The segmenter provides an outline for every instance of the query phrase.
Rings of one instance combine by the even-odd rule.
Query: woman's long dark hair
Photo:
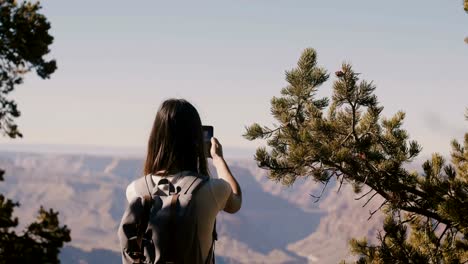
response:
[[[156,115],[149,139],[146,160],[144,166],[144,175],[151,174],[155,174],[160,171],[164,171],[163,175],[169,175],[179,171],[188,170],[195,171],[204,175],[209,175],[206,156],[205,154],[201,119],[195,107],[187,101],[182,99],[168,99],[162,103]]]

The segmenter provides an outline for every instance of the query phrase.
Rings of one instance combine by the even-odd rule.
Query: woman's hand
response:
[[[220,160],[223,160],[223,153],[222,146],[218,140],[214,137],[212,137],[211,140],[211,146],[210,153],[214,163],[216,163]],[[215,166],[217,165],[215,164],[214,164]]]

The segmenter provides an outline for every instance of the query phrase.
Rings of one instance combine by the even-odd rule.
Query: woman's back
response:
[[[197,228],[201,251],[192,252],[189,248],[185,253],[190,257],[195,254],[195,258],[210,260],[207,256],[212,245],[213,231],[216,216],[220,210],[230,213],[235,213],[241,208],[242,200],[242,193],[238,183],[232,174],[223,156],[222,147],[218,140],[212,136],[205,141],[201,120],[196,108],[184,99],[170,99],[163,102],[156,115],[148,141],[147,153],[143,171],[143,175],[151,175],[153,183],[157,183],[164,177],[175,182],[180,177],[191,175],[209,175],[207,156],[211,158],[219,179],[210,179],[199,189],[194,198],[196,211]],[[139,221],[144,219],[146,209],[143,200],[133,198],[149,195],[145,177],[141,177],[130,184],[127,188],[127,200],[141,203],[136,206],[130,205],[136,209],[130,212],[135,214],[127,221],[125,213],[121,224],[122,228],[124,221],[133,231],[141,227]],[[129,236],[121,237],[121,245],[123,260],[133,261],[136,257],[141,260],[143,250],[142,247],[143,239],[141,230],[137,230],[137,235],[132,234],[132,250],[130,255]],[[177,198],[167,203],[176,208]],[[175,249],[167,245],[175,243],[161,242],[166,244],[170,251]],[[175,259],[174,254],[169,254],[167,258]],[[149,255],[150,261],[157,257]],[[153,239],[145,237],[145,241]],[[178,172],[179,176],[173,176]]]
[[[231,187],[225,180],[210,178],[197,192],[195,196],[197,222],[199,223],[198,230],[198,236],[200,243],[203,257],[206,259],[209,253],[212,243],[214,223],[218,212],[224,209],[227,201],[231,193]],[[148,195],[148,188],[146,188],[146,184],[137,184],[137,181],[145,181],[144,177],[143,177],[134,181],[128,185],[126,193],[127,199],[129,202],[133,199],[140,196]],[[184,171],[174,175],[166,176],[162,176],[152,175],[151,178],[154,184],[155,184],[165,177],[172,183],[175,183],[177,180],[186,175],[195,175],[197,172]]]

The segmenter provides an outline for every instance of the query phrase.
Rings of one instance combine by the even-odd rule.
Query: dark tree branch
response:
[[[379,193],[376,192],[361,206],[364,207]]]
[[[356,200],[360,200],[364,197],[371,193],[371,192],[375,190],[371,189],[363,195],[357,198],[354,199]]]
[[[373,211],[369,211],[370,215],[367,220],[370,220],[376,212],[380,210],[384,205],[388,203],[388,200],[385,200],[377,209]]]

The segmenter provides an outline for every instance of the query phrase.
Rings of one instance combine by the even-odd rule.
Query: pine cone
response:
[[[339,76],[339,78],[344,76],[344,72],[340,71],[336,71],[335,74],[338,78]]]

